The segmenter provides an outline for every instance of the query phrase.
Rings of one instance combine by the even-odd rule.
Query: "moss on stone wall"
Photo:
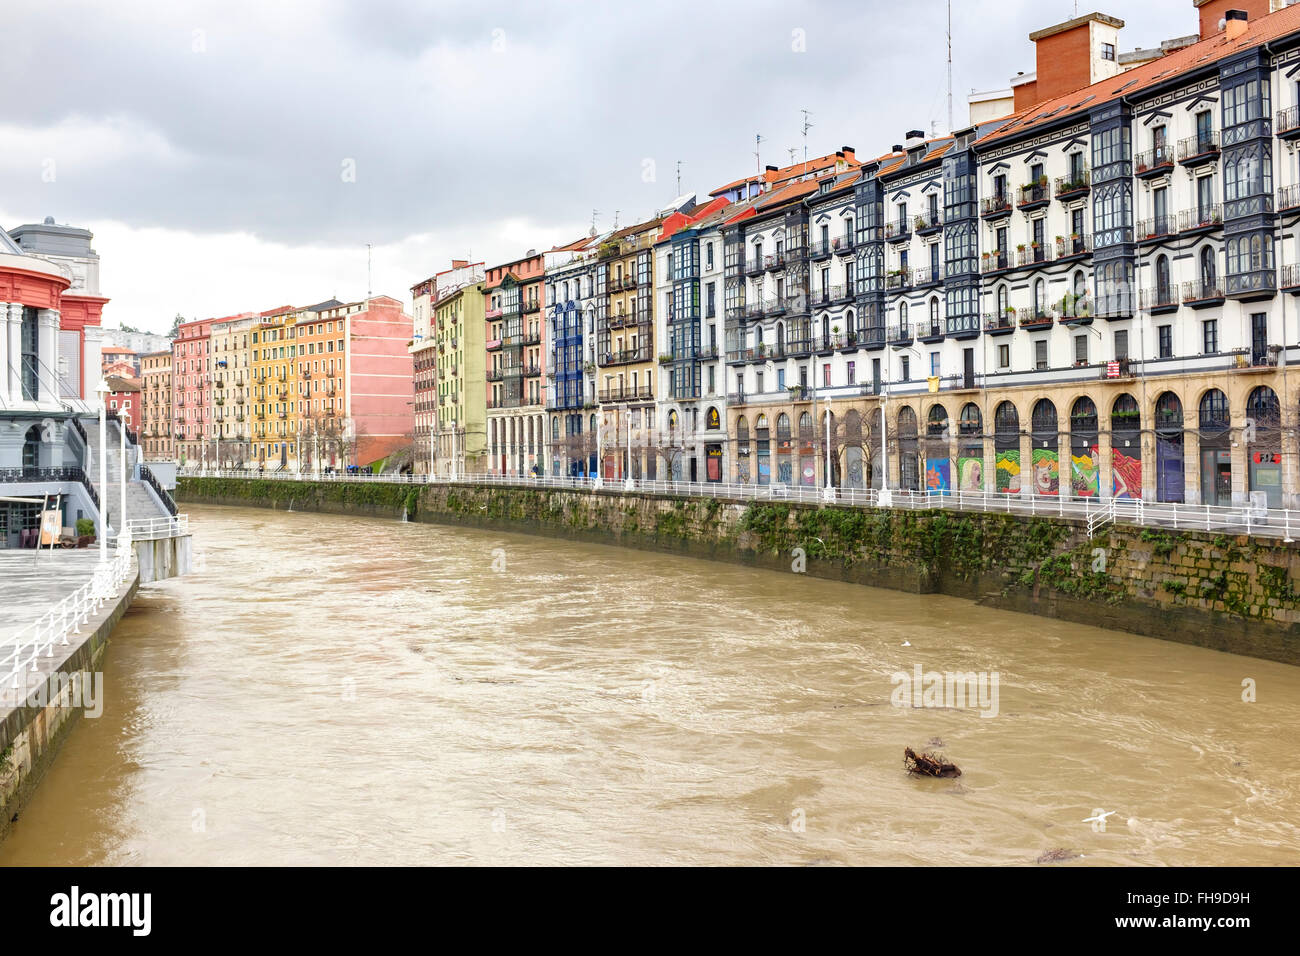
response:
[[[756,502],[522,487],[184,478],[178,482],[178,500],[313,510],[409,518],[628,545],[789,569],[796,549],[802,549],[808,574],[873,585],[969,597],[992,605],[1048,614],[1300,663],[1300,551],[1279,541],[1194,532],[1114,526],[1092,540],[1081,522],[1056,518],[936,510],[918,511],[847,508],[800,502]]]

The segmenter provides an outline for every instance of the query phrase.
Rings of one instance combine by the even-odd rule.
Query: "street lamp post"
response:
[[[99,487],[100,491],[99,514],[99,560],[101,565],[107,565],[107,523],[106,519],[107,497],[107,459],[106,412],[109,389],[106,379],[101,378],[96,388],[96,392],[100,399],[100,429],[99,470],[100,474]]]
[[[127,480],[126,469],[126,433],[125,414],[129,404],[129,400],[124,400],[122,410],[122,416],[118,419],[120,439],[120,514],[118,532],[118,537],[120,542],[125,531],[126,521]]]

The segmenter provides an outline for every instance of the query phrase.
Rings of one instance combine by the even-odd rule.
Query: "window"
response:
[[[1039,370],[1043,370],[1048,368],[1048,360],[1047,341],[1044,339],[1035,341],[1035,367]]]
[[[1082,366],[1087,365],[1089,361],[1088,348],[1088,342],[1089,336],[1086,334],[1074,336],[1075,366]]]
[[[940,352],[930,352],[930,375],[936,377],[940,375]]]
[[[1173,355],[1172,342],[1172,325],[1162,325],[1157,328],[1158,336],[1158,354],[1160,358],[1171,358]]]
[[[1128,357],[1128,330],[1116,330],[1113,337],[1115,358],[1118,361],[1125,361]]]
[[[1102,59],[1113,61],[1115,60],[1115,45],[1111,43],[1102,43],[1102,49],[1101,53]]]
[[[903,355],[901,359],[901,382],[910,382],[910,356]]]
[[[847,384],[852,385],[856,384],[856,362],[851,360],[847,362]]]
[[[831,365],[828,363],[824,363],[822,367],[823,375],[823,387],[827,387],[831,386]]]
[[[1202,322],[1203,330],[1203,350],[1204,354],[1213,354],[1218,352],[1217,319],[1207,319]]]
[[[998,365],[999,369],[1006,370],[1010,368],[1010,349],[1009,345],[1003,344],[998,346]]]

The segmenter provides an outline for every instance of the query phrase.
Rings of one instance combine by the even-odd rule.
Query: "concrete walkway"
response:
[[[13,549],[0,550],[0,648],[8,645],[19,631],[91,579],[99,559],[98,548],[74,549],[56,549],[52,551],[43,550]]]

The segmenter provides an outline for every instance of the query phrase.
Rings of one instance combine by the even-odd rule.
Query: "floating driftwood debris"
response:
[[[909,773],[945,778],[959,777],[962,772],[956,765],[949,762],[940,753],[928,752],[919,755],[909,747],[905,747],[905,767]]]
[[[1057,848],[1043,852],[1035,861],[1039,864],[1047,864],[1066,861],[1078,858],[1082,855],[1064,848]]]

